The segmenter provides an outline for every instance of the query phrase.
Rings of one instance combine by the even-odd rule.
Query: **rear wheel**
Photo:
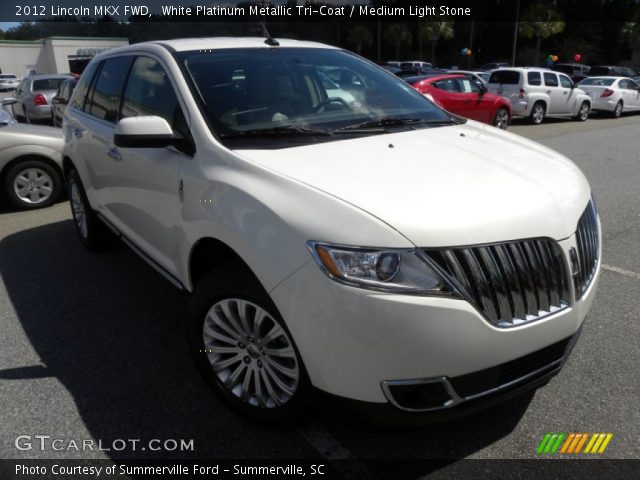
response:
[[[579,110],[577,114],[574,118],[579,121],[586,121],[588,118],[590,111],[590,104],[586,101],[581,104],[581,105]]]
[[[58,171],[50,165],[40,160],[25,160],[16,164],[8,170],[4,178],[4,189],[8,198],[16,207],[26,210],[47,207],[53,204],[58,199],[62,189],[62,179]]]
[[[493,121],[493,125],[498,128],[505,130],[509,127],[509,113],[507,109],[501,106],[497,111]]]
[[[619,101],[616,105],[612,113],[612,115],[614,118],[618,118],[622,115],[623,111],[623,102],[621,101]]]
[[[114,235],[104,224],[98,217],[91,207],[87,198],[78,174],[76,170],[71,170],[68,175],[67,187],[71,210],[77,232],[81,242],[89,251],[97,251],[105,249],[114,240]]]
[[[546,112],[544,104],[542,102],[538,102],[533,105],[529,118],[531,123],[535,125],[538,125],[542,123],[545,117],[545,112]]]
[[[255,420],[276,424],[288,423],[301,417],[312,398],[313,390],[293,339],[271,299],[252,274],[241,268],[222,267],[204,277],[198,284],[190,304],[189,340],[194,359],[204,378],[220,398],[232,409]]]

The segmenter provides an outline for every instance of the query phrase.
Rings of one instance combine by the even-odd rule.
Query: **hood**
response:
[[[425,247],[466,245],[535,237],[567,238],[574,232],[579,218],[588,202],[590,191],[585,177],[573,163],[554,151],[516,135],[474,122],[463,125],[423,129],[407,132],[372,136],[277,150],[235,150],[237,154],[248,160],[337,197],[384,221],[418,246]]]

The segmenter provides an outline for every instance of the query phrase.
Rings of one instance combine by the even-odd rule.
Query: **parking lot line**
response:
[[[605,264],[603,264],[602,267],[603,269],[623,275],[638,280],[640,280],[640,273],[638,273],[628,270],[613,266]]]

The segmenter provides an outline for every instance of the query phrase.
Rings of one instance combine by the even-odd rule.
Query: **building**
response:
[[[0,68],[3,73],[12,73],[22,77],[32,74],[59,73],[81,73],[88,61],[96,54],[108,49],[129,45],[128,39],[119,37],[50,37],[44,39],[31,41],[9,40],[0,40]]]

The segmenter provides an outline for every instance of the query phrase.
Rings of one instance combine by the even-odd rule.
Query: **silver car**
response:
[[[58,199],[63,188],[62,163],[61,153],[63,145],[62,131],[53,127],[18,124],[13,121],[11,115],[0,109],[0,184],[7,200],[20,209],[34,209],[48,206],[52,204]]]
[[[13,106],[14,110],[14,114],[18,120],[23,120],[29,123],[35,120],[43,120],[50,121],[51,117],[51,101],[56,92],[63,81],[68,78],[73,78],[69,75],[34,75],[26,78],[19,84],[14,94],[15,102]]]

